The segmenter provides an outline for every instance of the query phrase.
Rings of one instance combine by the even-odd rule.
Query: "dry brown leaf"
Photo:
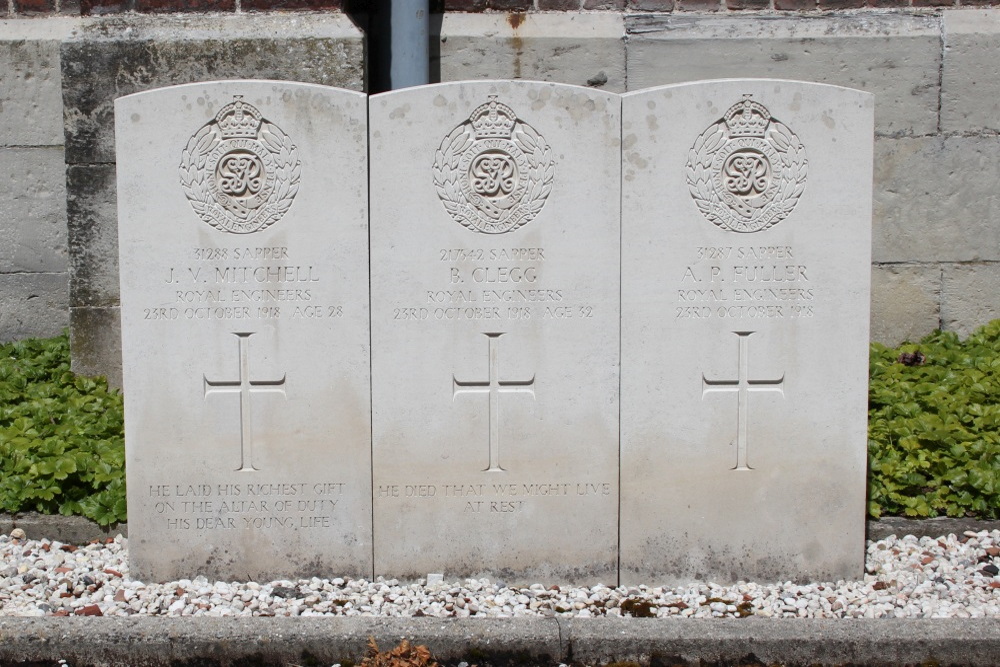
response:
[[[398,646],[387,652],[380,651],[373,637],[369,637],[368,646],[368,654],[361,663],[361,667],[438,667],[437,663],[432,660],[431,652],[426,646],[420,645],[412,646],[407,639],[402,640]]]

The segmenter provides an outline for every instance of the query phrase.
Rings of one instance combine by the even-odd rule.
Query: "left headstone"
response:
[[[274,81],[226,81],[164,88],[120,98],[115,103],[124,381],[131,577],[142,580],[165,580],[195,576],[265,580],[333,573],[366,577],[372,574],[367,229],[367,100],[362,94],[322,86]]]

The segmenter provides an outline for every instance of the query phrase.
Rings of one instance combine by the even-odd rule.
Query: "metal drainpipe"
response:
[[[389,83],[392,90],[429,83],[430,70],[429,53],[429,0],[391,0],[390,9],[390,54]]]

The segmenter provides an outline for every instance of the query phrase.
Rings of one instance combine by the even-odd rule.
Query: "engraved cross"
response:
[[[239,342],[239,380],[219,381],[209,380],[204,374],[204,394],[206,398],[211,394],[223,393],[240,394],[241,450],[241,463],[237,471],[244,472],[259,470],[253,466],[253,447],[251,395],[255,393],[278,393],[285,397],[285,389],[286,375],[277,380],[251,380],[249,368],[249,338],[254,332],[234,333]]]
[[[490,427],[489,438],[489,467],[484,471],[504,471],[499,462],[500,426],[500,393],[528,393],[534,398],[534,374],[529,380],[511,381],[500,381],[499,376],[499,338],[504,333],[483,333],[488,337],[489,353],[489,379],[484,381],[459,381],[453,374],[453,400],[461,393],[487,393],[490,399],[489,414]]]
[[[738,365],[738,377],[733,380],[710,380],[703,375],[703,396],[713,392],[736,392],[738,396],[737,464],[732,470],[752,470],[747,461],[749,392],[776,392],[784,395],[783,385],[784,375],[775,380],[750,379],[748,369],[748,339],[754,332],[734,332],[739,338]]]

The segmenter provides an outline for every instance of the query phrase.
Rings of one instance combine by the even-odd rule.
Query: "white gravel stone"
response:
[[[363,616],[500,617],[559,614],[578,617],[643,615],[706,618],[746,616],[825,618],[963,618],[1000,617],[1000,580],[982,569],[990,564],[1000,566],[1000,556],[989,555],[1000,543],[1000,531],[963,533],[936,538],[894,537],[867,543],[866,576],[860,581],[821,582],[814,585],[739,583],[726,587],[707,582],[671,588],[641,586],[550,589],[543,582],[519,589],[485,579],[460,581],[436,580],[429,586],[402,584],[395,579],[355,580],[341,578],[264,582],[210,582],[203,577],[157,584],[128,579],[127,540],[120,537],[106,543],[77,547],[57,542],[0,537],[0,616],[95,615],[95,607],[102,615],[221,616]]]

